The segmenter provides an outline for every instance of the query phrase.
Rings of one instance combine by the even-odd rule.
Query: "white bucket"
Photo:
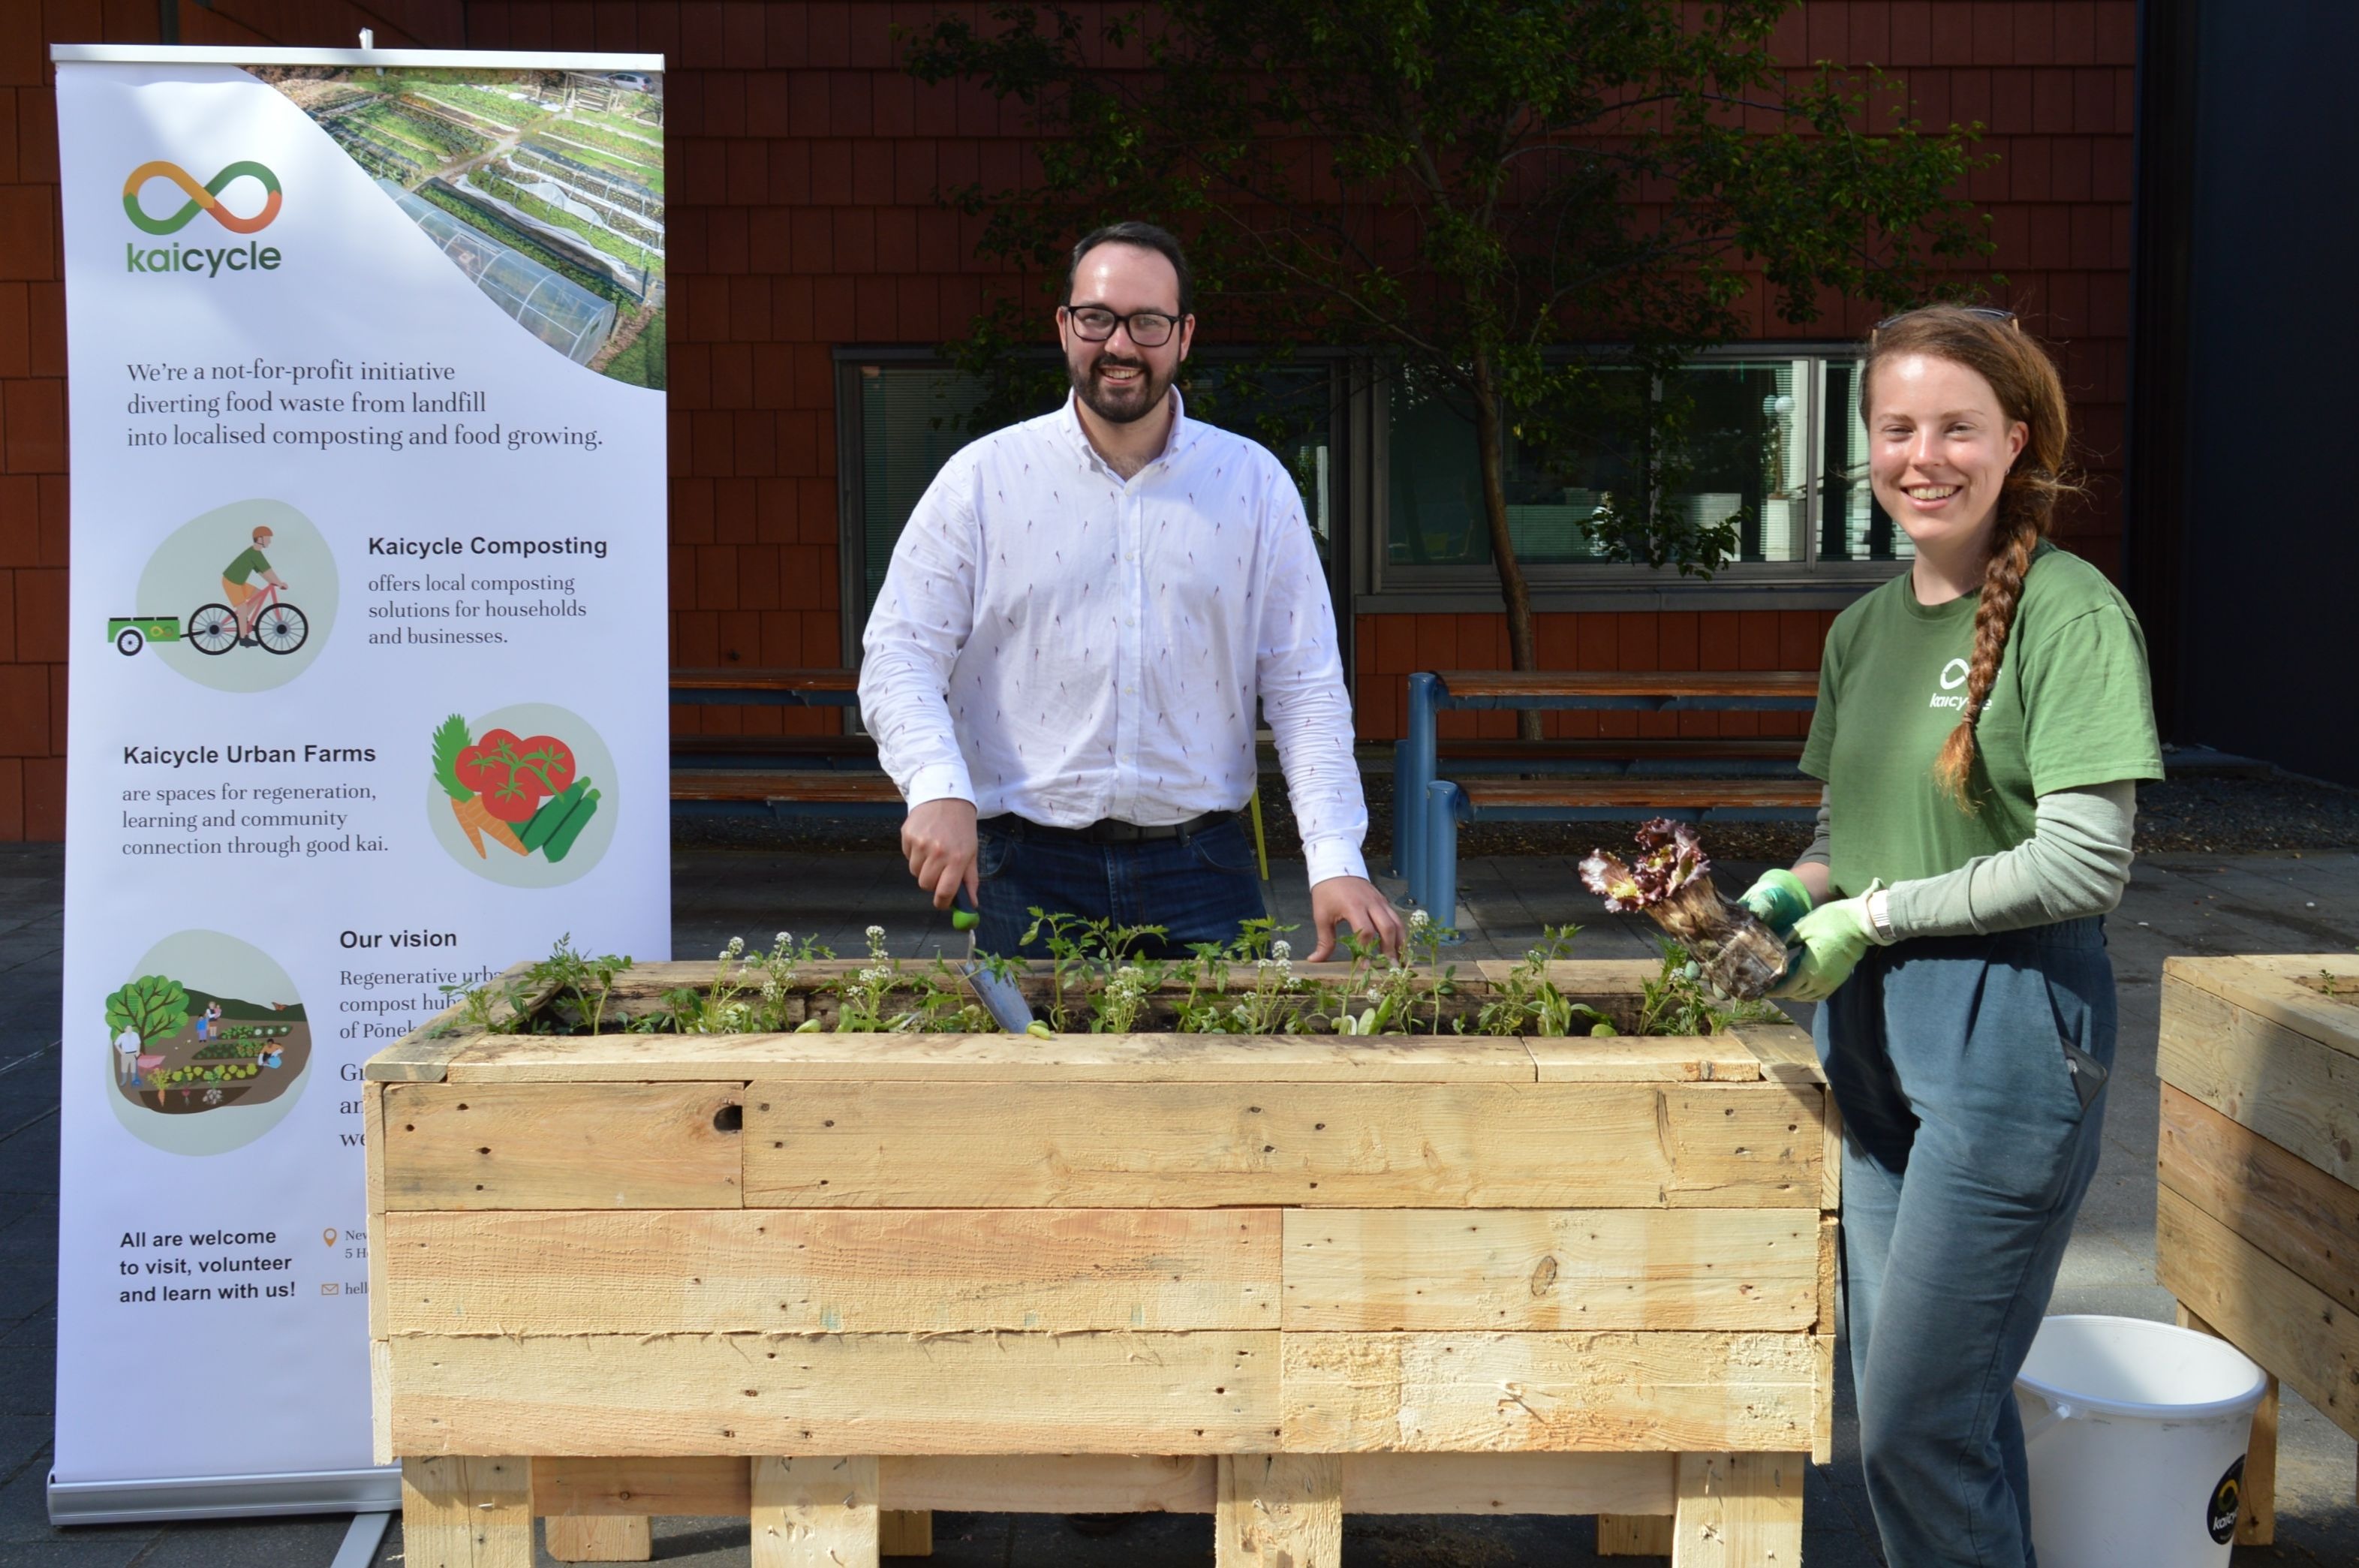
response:
[[[2060,1315],[2044,1320],[2015,1388],[2027,1434],[2034,1544],[2042,1568],[2225,1568],[2232,1552],[2253,1412],[2266,1391],[2264,1370],[2223,1340],[2165,1323],[2112,1316]]]

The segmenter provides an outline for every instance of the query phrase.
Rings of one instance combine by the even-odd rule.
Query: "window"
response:
[[[1657,385],[1635,371],[1602,370],[1597,378],[1595,432],[1566,448],[1544,452],[1525,443],[1509,419],[1502,462],[1508,533],[1535,584],[1577,585],[1613,572],[1654,574],[1650,568],[1613,561],[1589,528],[1619,495],[1627,504],[1643,496],[1643,476],[1669,471],[1676,485],[1658,505],[1676,508],[1691,523],[1733,525],[1736,551],[1715,577],[1809,573],[1823,564],[1903,560],[1908,542],[1876,504],[1865,482],[1866,435],[1855,411],[1858,363],[1852,357],[1756,351],[1698,359]],[[1461,587],[1471,574],[1431,570],[1493,566],[1470,409],[1440,378],[1410,373],[1393,377],[1379,397],[1382,429],[1379,586],[1393,589]],[[1675,402],[1681,419],[1669,451],[1649,452],[1638,400],[1658,396]]]
[[[844,359],[839,365],[841,463],[845,474],[843,548],[852,613],[846,619],[854,648],[882,584],[895,545],[919,499],[948,460],[975,434],[965,424],[980,396],[973,378],[933,361]],[[1335,457],[1336,432],[1342,425],[1341,378],[1336,363],[1325,360],[1256,369],[1214,361],[1190,364],[1180,381],[1190,417],[1249,436],[1270,449],[1294,475],[1323,561],[1336,571],[1342,469]]]

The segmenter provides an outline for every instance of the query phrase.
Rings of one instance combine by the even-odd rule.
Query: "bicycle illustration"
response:
[[[218,602],[201,604],[186,618],[185,630],[180,616],[113,616],[108,623],[108,637],[124,656],[136,655],[148,642],[185,641],[208,657],[223,655],[245,640],[239,611]],[[294,654],[309,637],[309,619],[299,606],[281,598],[277,584],[265,584],[247,604],[252,612],[251,645],[279,656]]]

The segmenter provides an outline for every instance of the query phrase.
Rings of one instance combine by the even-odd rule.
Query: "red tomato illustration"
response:
[[[461,750],[454,766],[454,770],[461,783],[480,794],[506,779],[509,770],[507,765],[478,744]]]
[[[538,735],[523,739],[516,747],[517,757],[516,769],[519,774],[530,774],[551,793],[560,793],[573,782],[577,772],[577,762],[571,748],[564,742],[551,735]]]
[[[547,793],[524,768],[516,768],[481,793],[484,808],[495,818],[513,824],[524,822],[531,817]]]

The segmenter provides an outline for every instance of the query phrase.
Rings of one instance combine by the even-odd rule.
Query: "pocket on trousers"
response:
[[[1211,827],[1191,836],[1186,843],[1190,856],[1195,864],[1216,872],[1258,877],[1259,866],[1253,846],[1242,824],[1234,821]]]
[[[978,835],[977,868],[979,880],[989,881],[1004,874],[1014,861],[1018,843],[1013,836],[986,832]]]

